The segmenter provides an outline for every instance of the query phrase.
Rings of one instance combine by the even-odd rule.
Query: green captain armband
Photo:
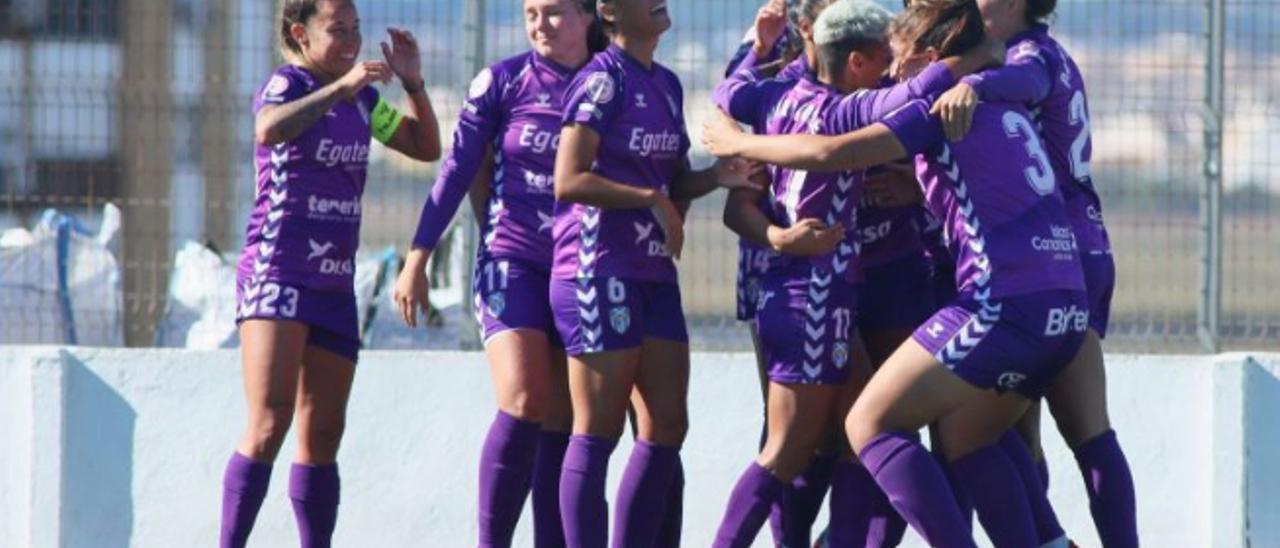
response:
[[[394,135],[400,126],[403,120],[403,115],[392,106],[385,99],[380,98],[373,111],[370,118],[370,125],[372,136],[381,143],[386,144]]]

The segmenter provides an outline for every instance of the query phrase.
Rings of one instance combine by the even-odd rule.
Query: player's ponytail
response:
[[[975,0],[912,0],[908,7],[896,18],[890,32],[899,40],[912,45],[912,51],[918,53],[933,47],[941,57],[958,55],[982,44],[986,39],[984,23]]]
[[[606,31],[603,20],[597,8],[597,0],[578,0],[578,5],[582,12],[588,14],[593,18],[592,22],[587,31],[587,43],[588,49],[592,54],[600,52],[607,48],[610,42],[609,37]]]
[[[305,25],[318,11],[319,0],[280,0],[280,49],[282,54],[286,59],[295,58],[302,53],[301,45],[292,37],[292,28],[294,24]]]

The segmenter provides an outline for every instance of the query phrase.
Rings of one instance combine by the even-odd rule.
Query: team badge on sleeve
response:
[[[264,98],[269,100],[274,99],[280,99],[283,94],[288,90],[290,83],[288,79],[284,76],[279,74],[275,74],[270,79],[264,89],[263,94]]]
[[[609,103],[615,97],[615,84],[613,78],[607,72],[596,72],[591,75],[586,82],[586,87],[589,96],[594,103],[599,104]]]
[[[630,328],[631,318],[629,308],[622,306],[611,308],[609,315],[611,327],[619,334],[625,333]]]
[[[485,68],[474,78],[470,85],[468,93],[468,98],[473,100],[482,96],[489,90],[493,82],[493,76],[490,69]]]

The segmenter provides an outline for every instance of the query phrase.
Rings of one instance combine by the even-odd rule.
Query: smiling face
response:
[[[583,12],[577,0],[524,0],[524,17],[526,33],[532,47],[539,55],[556,60],[585,57],[587,50],[587,34],[595,15]]]
[[[317,12],[303,24],[294,24],[291,29],[292,36],[300,47],[301,56],[309,65],[335,77],[345,74],[353,68],[362,46],[362,38],[359,26],[358,12],[351,0],[321,0],[317,5]]]

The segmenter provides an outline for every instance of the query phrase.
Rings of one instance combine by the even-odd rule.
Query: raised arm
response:
[[[421,65],[417,41],[410,32],[402,29],[387,28],[392,43],[382,42],[381,47],[388,64],[400,79],[407,94],[410,110],[390,136],[384,141],[387,146],[411,158],[426,162],[439,160],[442,151],[438,121],[429,98],[425,91],[425,82],[421,74]]]
[[[256,143],[262,146],[273,146],[290,140],[305,132],[330,111],[338,101],[354,99],[363,89],[376,81],[387,82],[393,75],[387,63],[376,61],[367,61],[356,64],[354,68],[341,78],[304,96],[304,87],[302,83],[280,74],[275,75],[262,92],[256,113],[254,134]]]
[[[1028,40],[1020,43],[1008,57],[1005,65],[984,70],[967,76],[961,79],[961,84],[971,87],[981,100],[1036,104],[1047,98],[1052,89],[1052,65],[1045,56],[1050,54],[1033,41]]]
[[[753,161],[795,169],[824,172],[859,169],[906,157],[907,151],[895,135],[883,124],[875,124],[851,133],[834,136],[795,134],[787,135],[753,135],[742,132],[731,119],[721,113],[706,124],[703,134],[703,141],[709,152],[720,157],[738,156]]]

